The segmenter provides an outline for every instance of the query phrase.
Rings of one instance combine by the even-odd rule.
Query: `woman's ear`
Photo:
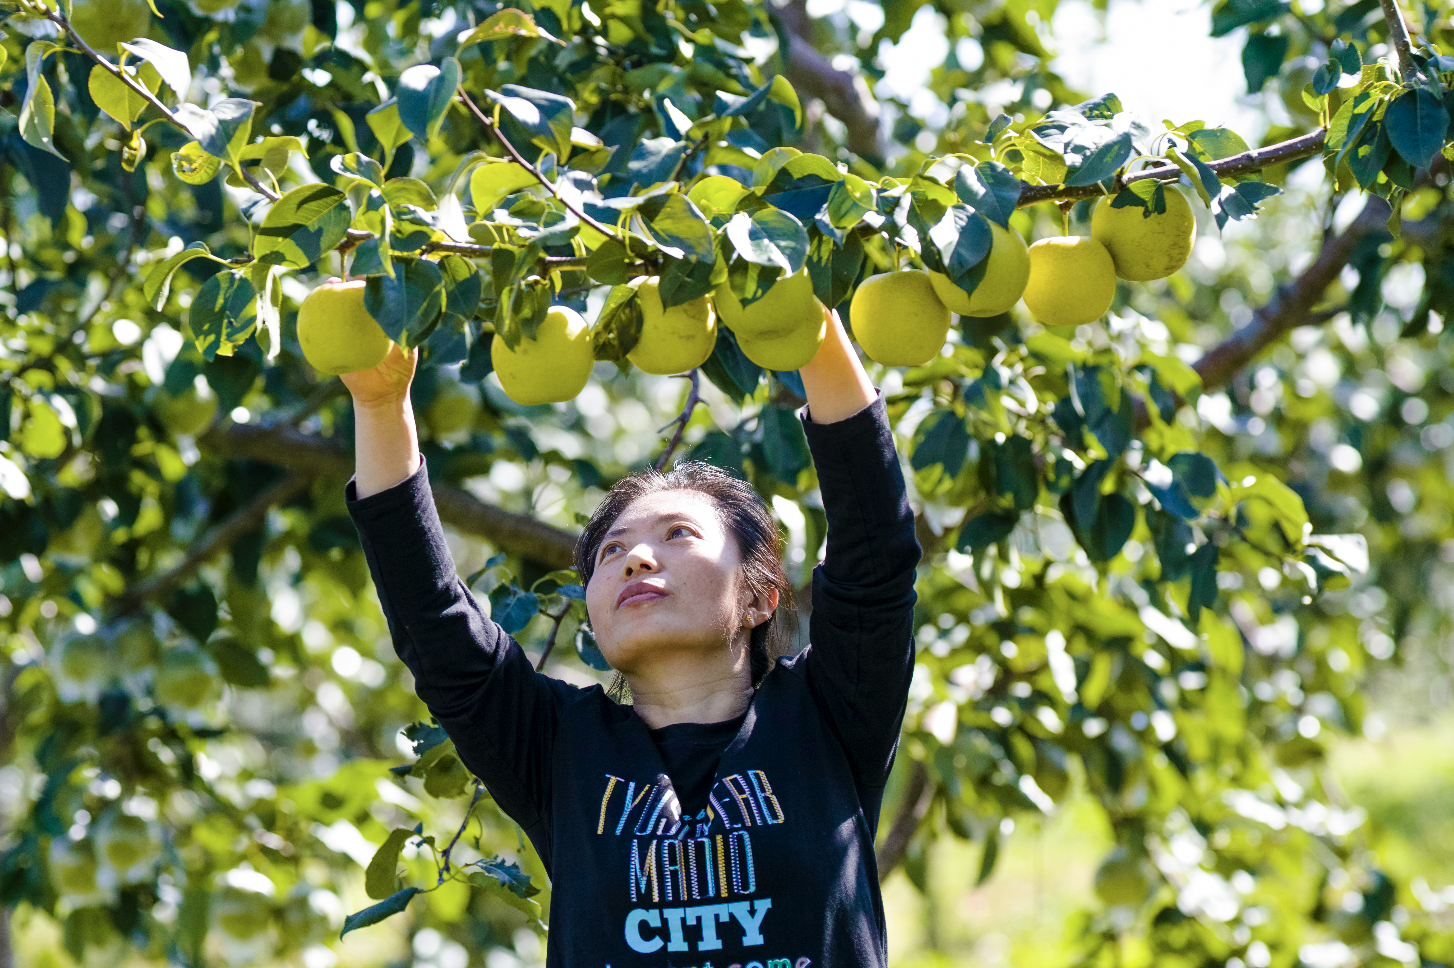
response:
[[[750,628],[754,628],[768,620],[776,610],[779,602],[779,593],[777,589],[769,587],[765,592],[755,593],[748,602],[744,615],[743,624]]]

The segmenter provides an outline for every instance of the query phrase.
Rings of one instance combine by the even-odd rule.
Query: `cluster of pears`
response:
[[[1115,293],[1116,279],[1145,282],[1165,278],[1179,270],[1188,260],[1195,240],[1196,222],[1190,205],[1180,190],[1170,185],[1164,187],[1165,211],[1157,214],[1137,205],[1113,208],[1111,196],[1101,198],[1092,213],[1091,236],[1061,236],[1042,239],[1029,248],[1031,273],[1022,298],[1033,316],[1044,325],[1072,327],[1096,321],[1109,309]]]
[[[942,273],[911,269],[873,275],[858,286],[850,303],[854,336],[868,357],[887,366],[921,366],[937,356],[945,343],[953,314],[986,318],[1008,312],[1022,298],[1036,320],[1049,327],[1072,327],[1098,320],[1110,308],[1118,278],[1147,282],[1174,274],[1188,259],[1195,239],[1196,221],[1185,196],[1175,187],[1165,186],[1166,211],[1153,214],[1139,206],[1112,207],[1110,197],[1102,198],[1092,214],[1091,236],[1051,236],[1028,246],[1016,231],[991,224],[992,242],[984,275],[972,294],[967,294]],[[725,282],[713,293],[670,308],[663,305],[658,276],[633,279],[642,316],[639,340],[627,358],[645,373],[664,375],[685,373],[705,363],[716,346],[718,321],[733,333],[742,352],[755,364],[774,371],[797,370],[813,359],[826,335],[828,319],[806,268],[777,280],[761,298],[745,307]],[[506,394],[523,406],[569,401],[585,387],[595,362],[590,327],[576,310],[552,306],[533,339],[521,339],[512,350],[497,333],[490,345],[494,369]],[[298,335],[305,357],[319,372],[336,375],[374,367],[386,357],[391,342],[364,308],[364,280],[326,282],[309,294],[298,311]]]

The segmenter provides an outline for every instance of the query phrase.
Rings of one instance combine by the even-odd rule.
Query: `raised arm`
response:
[[[549,799],[551,752],[560,705],[579,693],[574,687],[536,673],[525,653],[486,614],[458,576],[435,506],[417,439],[409,392],[418,354],[393,346],[380,366],[342,377],[354,398],[356,474],[346,487],[347,509],[355,522],[397,654],[414,675],[415,691],[450,734],[466,767],[485,781],[496,801],[528,831],[549,864],[544,811]]]
[[[897,742],[914,661],[913,634],[914,579],[920,552],[884,402],[871,384],[835,315],[818,356],[800,372],[810,401],[804,427],[814,459],[828,525],[825,560],[814,572],[809,654],[803,660],[816,698],[831,720],[860,785],[872,788],[884,784]]]
[[[799,370],[808,398],[810,418],[814,423],[824,424],[835,423],[862,411],[875,400],[875,390],[851,345],[836,312],[825,310],[828,320],[827,335],[813,360]]]

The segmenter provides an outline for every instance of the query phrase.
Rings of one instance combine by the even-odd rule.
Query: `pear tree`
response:
[[[806,583],[824,544],[824,516],[801,427],[799,367],[821,340],[824,310],[844,318],[888,401],[924,549],[916,617],[919,662],[879,835],[878,870],[930,892],[939,842],[972,842],[979,861],[964,883],[991,883],[1017,825],[1089,801],[1112,841],[1052,961],[1101,965],[1454,963],[1454,930],[1424,882],[1389,865],[1369,824],[1328,775],[1328,745],[1364,729],[1366,683],[1385,666],[1436,653],[1450,632],[1454,496],[1444,467],[1454,445],[1449,176],[1454,30],[1436,5],[1379,0],[1209,1],[1211,33],[1241,44],[1243,76],[1204,79],[1251,95],[1269,126],[1241,133],[1191,116],[1149,120],[1111,91],[1076,91],[1053,69],[1053,14],[1082,0],[884,0],[810,17],[806,3],[429,0],[0,0],[0,819],[0,909],[13,927],[49,926],[71,958],[130,964],[381,964],[448,949],[538,958],[550,886],[536,857],[402,680],[342,493],[352,465],[352,414],[338,374],[365,361],[334,313],[421,355],[414,391],[434,495],[468,586],[545,671],[578,682],[605,681],[570,554],[582,518],[624,473],[685,458],[713,461],[752,482],[780,517],[790,574]],[[949,50],[914,99],[879,85],[879,52],[922,21],[940,26]],[[42,929],[0,932],[5,955]]]

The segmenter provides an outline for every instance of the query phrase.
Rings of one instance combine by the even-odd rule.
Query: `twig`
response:
[[[584,223],[607,238],[621,241],[614,231],[564,199],[553,184],[533,165],[524,159],[492,119],[482,111],[479,107],[462,89],[457,95],[460,99],[506,150],[515,162],[528,171],[556,198],[573,214]]]
[[[128,86],[152,106],[159,110],[167,121],[195,140],[195,135],[150,91],[134,77],[99,54],[87,44],[65,16],[42,7],[44,17],[59,26],[81,50],[84,54]],[[236,170],[256,191],[272,201],[277,201],[280,195],[260,181],[242,166],[238,166]]]
[[[1218,175],[1234,176],[1245,174],[1278,164],[1306,158],[1319,153],[1324,149],[1327,131],[1322,127],[1315,131],[1284,142],[1256,149],[1211,162],[1207,165]],[[1107,192],[1097,184],[1072,188],[1063,184],[1040,186],[1022,185],[1017,207],[1023,207],[1048,201],[1077,200],[1099,197]],[[1181,177],[1181,169],[1173,163],[1143,169],[1118,179],[1110,193],[1114,194],[1127,185],[1146,179],[1173,181]]]
[[[1389,29],[1389,41],[1397,53],[1401,75],[1406,79],[1424,80],[1423,75],[1412,60],[1412,43],[1406,22],[1396,0],[1380,0],[1384,18]]]
[[[458,254],[469,258],[489,258],[495,247],[447,240],[436,240],[425,244],[416,251],[422,254],[436,253]],[[589,262],[589,256],[541,256],[538,261],[549,270],[584,268]],[[345,239],[333,251],[342,256],[364,242],[377,238],[374,233],[358,229],[349,229]],[[229,265],[243,266],[252,263],[256,258],[251,255],[245,255],[226,260]]]
[[[571,609],[568,601],[557,614],[551,616],[554,624],[549,638],[544,649],[535,666],[536,673],[542,671],[555,645],[562,622]]]
[[[124,591],[113,606],[113,618],[124,616],[139,607],[144,601],[161,598],[179,586],[199,570],[202,565],[255,527],[271,507],[289,500],[312,482],[314,475],[295,469],[283,479],[257,495],[253,500],[234,511],[193,546],[182,562],[168,572],[152,578]]]
[[[879,880],[881,884],[904,858],[914,834],[927,814],[934,795],[934,787],[929,781],[927,766],[922,762],[916,760],[905,783],[905,788],[892,824],[876,854]]]
[[[654,466],[657,471],[663,470],[680,444],[686,427],[697,405],[701,402],[699,369],[693,369],[689,374],[691,386],[685,405],[679,415],[667,426],[676,425],[675,433]]]
[[[470,821],[473,811],[484,791],[483,784],[476,780],[474,794],[466,812],[463,822],[450,842],[445,848],[441,855],[443,863],[436,886],[442,884],[450,870],[450,853],[466,830]]]

